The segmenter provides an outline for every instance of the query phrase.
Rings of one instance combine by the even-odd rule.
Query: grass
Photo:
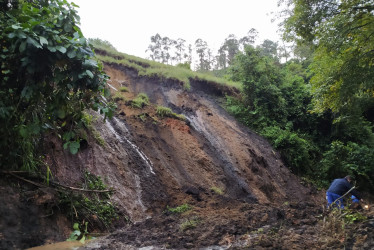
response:
[[[114,101],[125,101],[125,98],[121,93],[117,92],[113,97]]]
[[[96,55],[99,60],[106,63],[113,63],[121,65],[126,67],[131,68],[137,71],[139,76],[156,77],[162,81],[167,80],[174,80],[183,83],[184,88],[189,91],[191,84],[191,80],[196,79],[194,80],[212,82],[221,85],[230,86],[242,90],[242,83],[229,81],[223,78],[219,78],[212,75],[208,73],[201,73],[195,72],[185,67],[172,66],[149,60],[133,56],[123,53],[119,52],[114,48],[101,43],[93,43],[94,46],[97,53]]]
[[[127,87],[123,86],[118,89],[122,92],[129,92],[129,89]]]
[[[131,106],[134,108],[138,108],[140,109],[144,107],[145,106],[149,105],[149,100],[148,96],[144,93],[139,93],[136,98],[131,101]]]
[[[192,207],[188,204],[186,203],[182,205],[174,208],[172,208],[168,206],[167,207],[167,211],[171,213],[177,214],[181,214],[188,211],[192,209]]]
[[[182,231],[186,231],[186,230],[195,228],[198,224],[199,222],[198,218],[190,218],[192,219],[188,219],[183,222],[180,226],[180,230]]]
[[[221,188],[213,186],[212,188],[211,186],[211,191],[212,191],[217,194],[222,195],[224,194],[223,190]]]
[[[169,117],[184,121],[186,120],[185,116],[181,114],[177,114],[173,112],[172,111],[170,108],[162,106],[157,106],[156,113],[156,114],[162,118],[165,117]]]

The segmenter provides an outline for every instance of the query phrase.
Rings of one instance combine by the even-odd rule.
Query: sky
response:
[[[144,58],[147,58],[146,50],[151,42],[150,38],[158,32],[162,37],[166,36],[174,40],[181,38],[192,44],[199,38],[207,42],[208,46],[215,54],[229,34],[234,34],[238,38],[244,37],[251,28],[255,28],[259,33],[258,44],[267,39],[278,42],[279,38],[277,22],[270,22],[274,16],[271,12],[277,11],[277,0],[178,0],[70,0],[79,6],[78,13],[81,18],[81,29],[86,38],[98,38],[108,41],[121,52]]]

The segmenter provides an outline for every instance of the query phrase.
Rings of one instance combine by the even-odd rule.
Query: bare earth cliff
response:
[[[196,81],[191,83],[191,90],[185,90],[181,83],[168,80],[141,78],[132,70],[118,65],[106,65],[104,70],[111,78],[111,85],[113,94],[125,85],[130,91],[123,94],[126,100],[131,100],[139,93],[146,93],[151,104],[141,109],[132,108],[123,101],[118,102],[118,111],[113,119],[103,122],[99,114],[94,126],[105,141],[105,146],[97,145],[92,138],[88,140],[88,145],[75,156],[62,149],[62,143],[52,140],[46,144],[46,159],[56,180],[67,185],[75,186],[81,181],[85,170],[102,177],[105,183],[115,190],[112,200],[122,215],[128,218],[128,222],[117,225],[118,229],[104,237],[95,240],[82,247],[89,249],[133,249],[150,246],[156,249],[208,248],[213,249],[238,248],[301,249],[339,246],[339,237],[330,239],[326,228],[321,225],[320,217],[323,212],[324,197],[314,189],[307,186],[286,167],[278,154],[267,141],[235,121],[219,104],[225,93],[233,93],[231,88]],[[372,246],[373,241],[363,237],[374,230],[362,232],[363,228],[357,228],[354,242],[348,247]],[[156,105],[172,108],[175,113],[184,115],[186,120],[156,116]],[[191,209],[183,214],[173,214],[167,208],[180,206],[187,203]],[[54,231],[64,235],[64,230],[54,225]],[[68,224],[61,219],[63,225]]]

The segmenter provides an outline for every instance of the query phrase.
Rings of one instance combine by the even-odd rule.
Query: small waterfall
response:
[[[107,118],[105,122],[107,124],[106,125],[112,133],[113,133],[120,143],[125,143],[128,145],[130,145],[133,150],[137,153],[147,166],[152,174],[155,175],[155,173],[153,169],[153,164],[149,158],[132,142],[128,139],[127,140],[126,134],[127,136],[130,134],[129,131],[124,123],[119,120],[115,117],[113,117],[109,122]]]

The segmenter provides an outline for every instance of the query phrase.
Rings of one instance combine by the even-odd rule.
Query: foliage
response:
[[[184,121],[186,119],[184,115],[180,114],[177,114],[173,112],[172,111],[170,108],[165,107],[161,106],[157,106],[156,113],[159,116],[163,118],[164,117],[169,117],[178,119]]]
[[[106,228],[108,228],[114,220],[118,218],[117,212],[114,206],[110,201],[110,193],[106,192],[101,193],[95,192],[75,193],[77,192],[68,193],[65,191],[60,191],[60,200],[59,205],[73,220],[80,221],[90,221],[92,226],[103,226]],[[108,190],[107,186],[103,182],[101,177],[94,175],[88,172],[85,172],[85,178],[83,186],[84,189],[93,190]]]
[[[263,128],[262,135],[271,140],[275,149],[279,150],[286,164],[291,167],[294,172],[298,174],[303,174],[312,173],[313,161],[313,153],[314,149],[311,142],[304,139],[298,135],[298,134],[287,129],[282,129],[276,126],[271,127]]]
[[[326,237],[330,239],[332,238],[336,238],[339,240],[346,238],[346,226],[353,223],[357,222],[361,222],[367,220],[365,216],[358,212],[345,207],[344,209],[334,208],[325,215],[323,219],[323,231]]]
[[[180,230],[183,231],[187,231],[185,230],[196,228],[197,224],[198,226],[199,220],[199,219],[195,217],[194,218],[188,219],[185,220],[180,226]]]
[[[114,101],[118,102],[119,101],[125,101],[126,100],[125,97],[121,94],[122,93],[116,92],[113,97],[112,97]]]
[[[96,48],[104,49],[113,51],[117,51],[117,49],[109,42],[105,40],[102,40],[98,38],[90,38],[89,37],[88,42]]]
[[[114,107],[102,103],[102,95],[107,93],[105,87],[107,76],[103,73],[101,64],[94,60],[92,51],[78,26],[79,20],[74,4],[70,4],[65,0],[54,0],[50,1],[20,1],[15,4],[11,1],[6,1],[7,4],[1,5],[0,14],[0,38],[1,44],[0,55],[1,59],[0,96],[0,135],[2,139],[0,143],[0,160],[1,168],[14,168],[35,169],[38,164],[38,159],[36,149],[42,138],[42,134],[48,131],[59,132],[65,141],[64,148],[75,154],[79,147],[78,133],[74,132],[75,127],[80,123],[83,110],[91,108],[103,112],[105,117],[112,115]]]
[[[247,119],[256,120],[252,124],[256,123],[255,127],[260,127],[266,125],[274,124],[274,122],[285,122],[286,110],[286,102],[282,95],[280,88],[281,76],[272,58],[261,55],[261,50],[253,48],[252,46],[246,46],[244,54],[238,54],[233,65],[229,68],[229,72],[231,75],[231,79],[235,81],[241,81],[243,84],[243,91],[245,95],[245,105],[248,113],[251,117]],[[268,116],[272,120],[266,119]]]
[[[342,176],[349,175],[356,176],[356,180],[360,183],[360,187],[370,190],[374,187],[374,184],[372,176],[374,176],[374,151],[373,147],[362,145],[353,142],[349,142],[345,144],[340,141],[335,141],[331,143],[331,144],[329,149],[325,152],[321,161],[321,174],[325,174],[325,177],[337,178]]]
[[[224,192],[221,188],[213,186],[212,188],[211,186],[211,191],[212,191],[217,194],[219,195],[223,195],[224,193]]]
[[[177,214],[181,214],[186,212],[192,209],[192,207],[188,204],[186,203],[184,204],[174,208],[172,208],[168,206],[167,207],[167,211],[171,213]]]
[[[84,225],[81,226],[83,227],[81,230],[79,223],[74,223],[73,227],[74,231],[71,234],[67,240],[68,241],[74,241],[78,240],[83,244],[84,244],[86,237],[88,233],[87,229],[88,223],[89,222],[85,222]]]
[[[134,108],[138,108],[140,109],[149,104],[149,100],[148,96],[144,93],[139,93],[136,98],[131,101],[131,106]]]
[[[82,121],[84,125],[92,135],[93,137],[100,146],[104,147],[105,145],[105,141],[100,134],[95,128],[93,125],[93,121],[95,120],[93,115],[88,114],[90,113],[84,112],[83,111]]]
[[[122,86],[122,88],[121,86],[119,90],[122,92],[129,92],[129,90],[126,86]]]
[[[313,87],[315,111],[332,110],[339,117],[347,117],[354,120],[373,107],[373,81],[374,73],[373,69],[374,43],[373,33],[374,29],[373,2],[364,0],[348,1],[339,1],[329,0],[325,1],[315,0],[311,1],[299,0],[294,2],[294,8],[285,23],[286,31],[300,43],[308,44],[313,47],[314,57],[310,69],[313,74],[311,80]]]
[[[230,81],[223,78],[216,77],[208,72],[202,73],[194,72],[189,69],[185,67],[175,66],[166,65],[155,61],[151,61],[122,53],[112,50],[101,47],[95,47],[98,59],[106,63],[113,63],[127,67],[137,71],[139,76],[144,76],[152,78],[157,78],[161,80],[161,82],[169,80],[175,81],[183,84],[184,89],[189,90],[190,88],[190,83],[191,79],[196,80],[206,81],[213,82],[224,85],[228,85],[238,89],[242,89],[242,83]]]

